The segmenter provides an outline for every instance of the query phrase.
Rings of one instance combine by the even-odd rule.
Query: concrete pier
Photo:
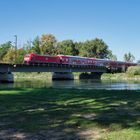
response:
[[[13,83],[14,82],[14,78],[12,73],[11,72],[7,72],[5,73],[0,73],[0,82],[9,83]]]
[[[70,72],[54,72],[52,76],[52,80],[74,80],[74,75]]]
[[[101,72],[93,72],[89,73],[83,73],[79,75],[79,79],[91,79],[100,80],[101,79],[101,75],[104,73]]]

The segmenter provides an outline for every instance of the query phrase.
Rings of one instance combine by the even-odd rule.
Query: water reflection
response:
[[[14,82],[16,83],[10,84],[4,84],[0,83],[0,88],[10,88],[19,87],[26,88],[24,87],[33,88],[47,88],[51,87],[56,88],[67,88],[84,89],[99,89],[116,90],[133,90],[140,89],[140,83],[132,81],[111,81],[97,80],[99,81],[91,80],[79,80],[61,81],[54,81],[50,80],[46,79],[48,80],[36,80],[32,81],[30,80],[26,81],[20,80]]]

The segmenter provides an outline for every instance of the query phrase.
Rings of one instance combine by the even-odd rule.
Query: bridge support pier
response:
[[[79,79],[89,79],[100,80],[101,79],[101,75],[104,73],[101,72],[93,72],[89,73],[83,73],[79,75]]]
[[[0,73],[0,82],[9,83],[13,83],[14,82],[14,78],[12,73],[10,72],[3,72],[5,73]]]
[[[74,80],[74,74],[73,76],[72,72],[54,72],[52,76],[52,80]]]

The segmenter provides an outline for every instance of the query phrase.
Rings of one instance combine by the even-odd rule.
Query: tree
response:
[[[80,54],[81,56],[90,57],[103,58],[107,58],[108,56],[109,51],[108,48],[107,44],[101,39],[99,39],[97,38],[93,40],[89,40],[85,42],[82,44],[81,43]]]
[[[45,34],[47,35],[42,35],[41,39],[41,43],[39,47],[40,47],[41,54],[46,54],[46,53],[51,55],[54,54],[57,40],[56,39],[54,35],[50,34]]]
[[[72,40],[65,40],[63,41],[58,43],[58,49],[57,47],[58,51],[59,54],[69,55],[73,55],[74,56],[79,54],[78,48],[77,50],[75,44]]]
[[[132,62],[136,59],[135,58],[130,52],[125,54],[124,55],[124,61],[127,62]]]
[[[117,61],[117,56],[113,54],[111,50],[109,50],[108,55],[108,59],[112,60]]]
[[[18,64],[23,63],[23,60],[26,53],[27,53],[25,49],[23,48],[22,48],[15,50],[15,48],[10,48],[6,54],[4,56],[2,61],[5,63],[11,63]],[[17,54],[16,59],[15,61],[15,52]]]
[[[15,63],[15,48],[10,48],[6,54],[5,56],[4,54],[3,61],[3,62],[8,63]]]
[[[54,35],[50,34],[43,34],[41,38],[42,43],[49,43],[53,44],[57,42],[57,41]]]
[[[23,43],[23,47],[18,50],[22,50],[26,51],[26,54],[31,53],[35,53],[35,50],[34,52],[32,42],[33,41],[29,40],[24,44]]]
[[[29,51],[33,50],[32,51],[38,54],[41,54],[41,47],[40,46],[41,42],[39,37],[37,36],[33,41],[33,46],[31,50]]]
[[[10,48],[13,47],[10,41],[5,43],[1,45],[0,46],[0,60],[1,62],[3,58],[7,53]]]
[[[27,51],[23,48],[21,48],[17,50],[17,60],[15,62],[16,64],[20,64],[23,63],[25,54],[27,54]]]
[[[38,37],[38,36],[33,40],[32,45],[33,43],[32,49],[30,49],[30,52],[33,52],[39,54],[47,54],[45,53],[52,55],[55,53],[55,49],[57,41],[55,37],[56,36],[54,36],[51,34],[45,34],[41,36],[41,38]]]

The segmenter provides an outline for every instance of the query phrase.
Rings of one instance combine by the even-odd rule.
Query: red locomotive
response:
[[[29,64],[34,63],[60,63],[60,61],[59,57],[55,56],[45,55],[41,55],[32,53],[30,54],[26,54],[24,58],[24,63],[29,63],[27,64],[31,63]]]
[[[32,53],[30,54],[25,55],[24,59],[24,63],[30,64],[33,63],[31,64],[40,63],[53,63],[60,64],[77,65],[89,65],[100,66],[104,66],[108,68],[109,69],[116,70],[121,69],[125,70],[130,66],[134,66],[138,64],[134,63],[128,62],[117,61],[101,59],[92,58],[76,56],[60,55],[55,56],[45,55],[41,55]]]

